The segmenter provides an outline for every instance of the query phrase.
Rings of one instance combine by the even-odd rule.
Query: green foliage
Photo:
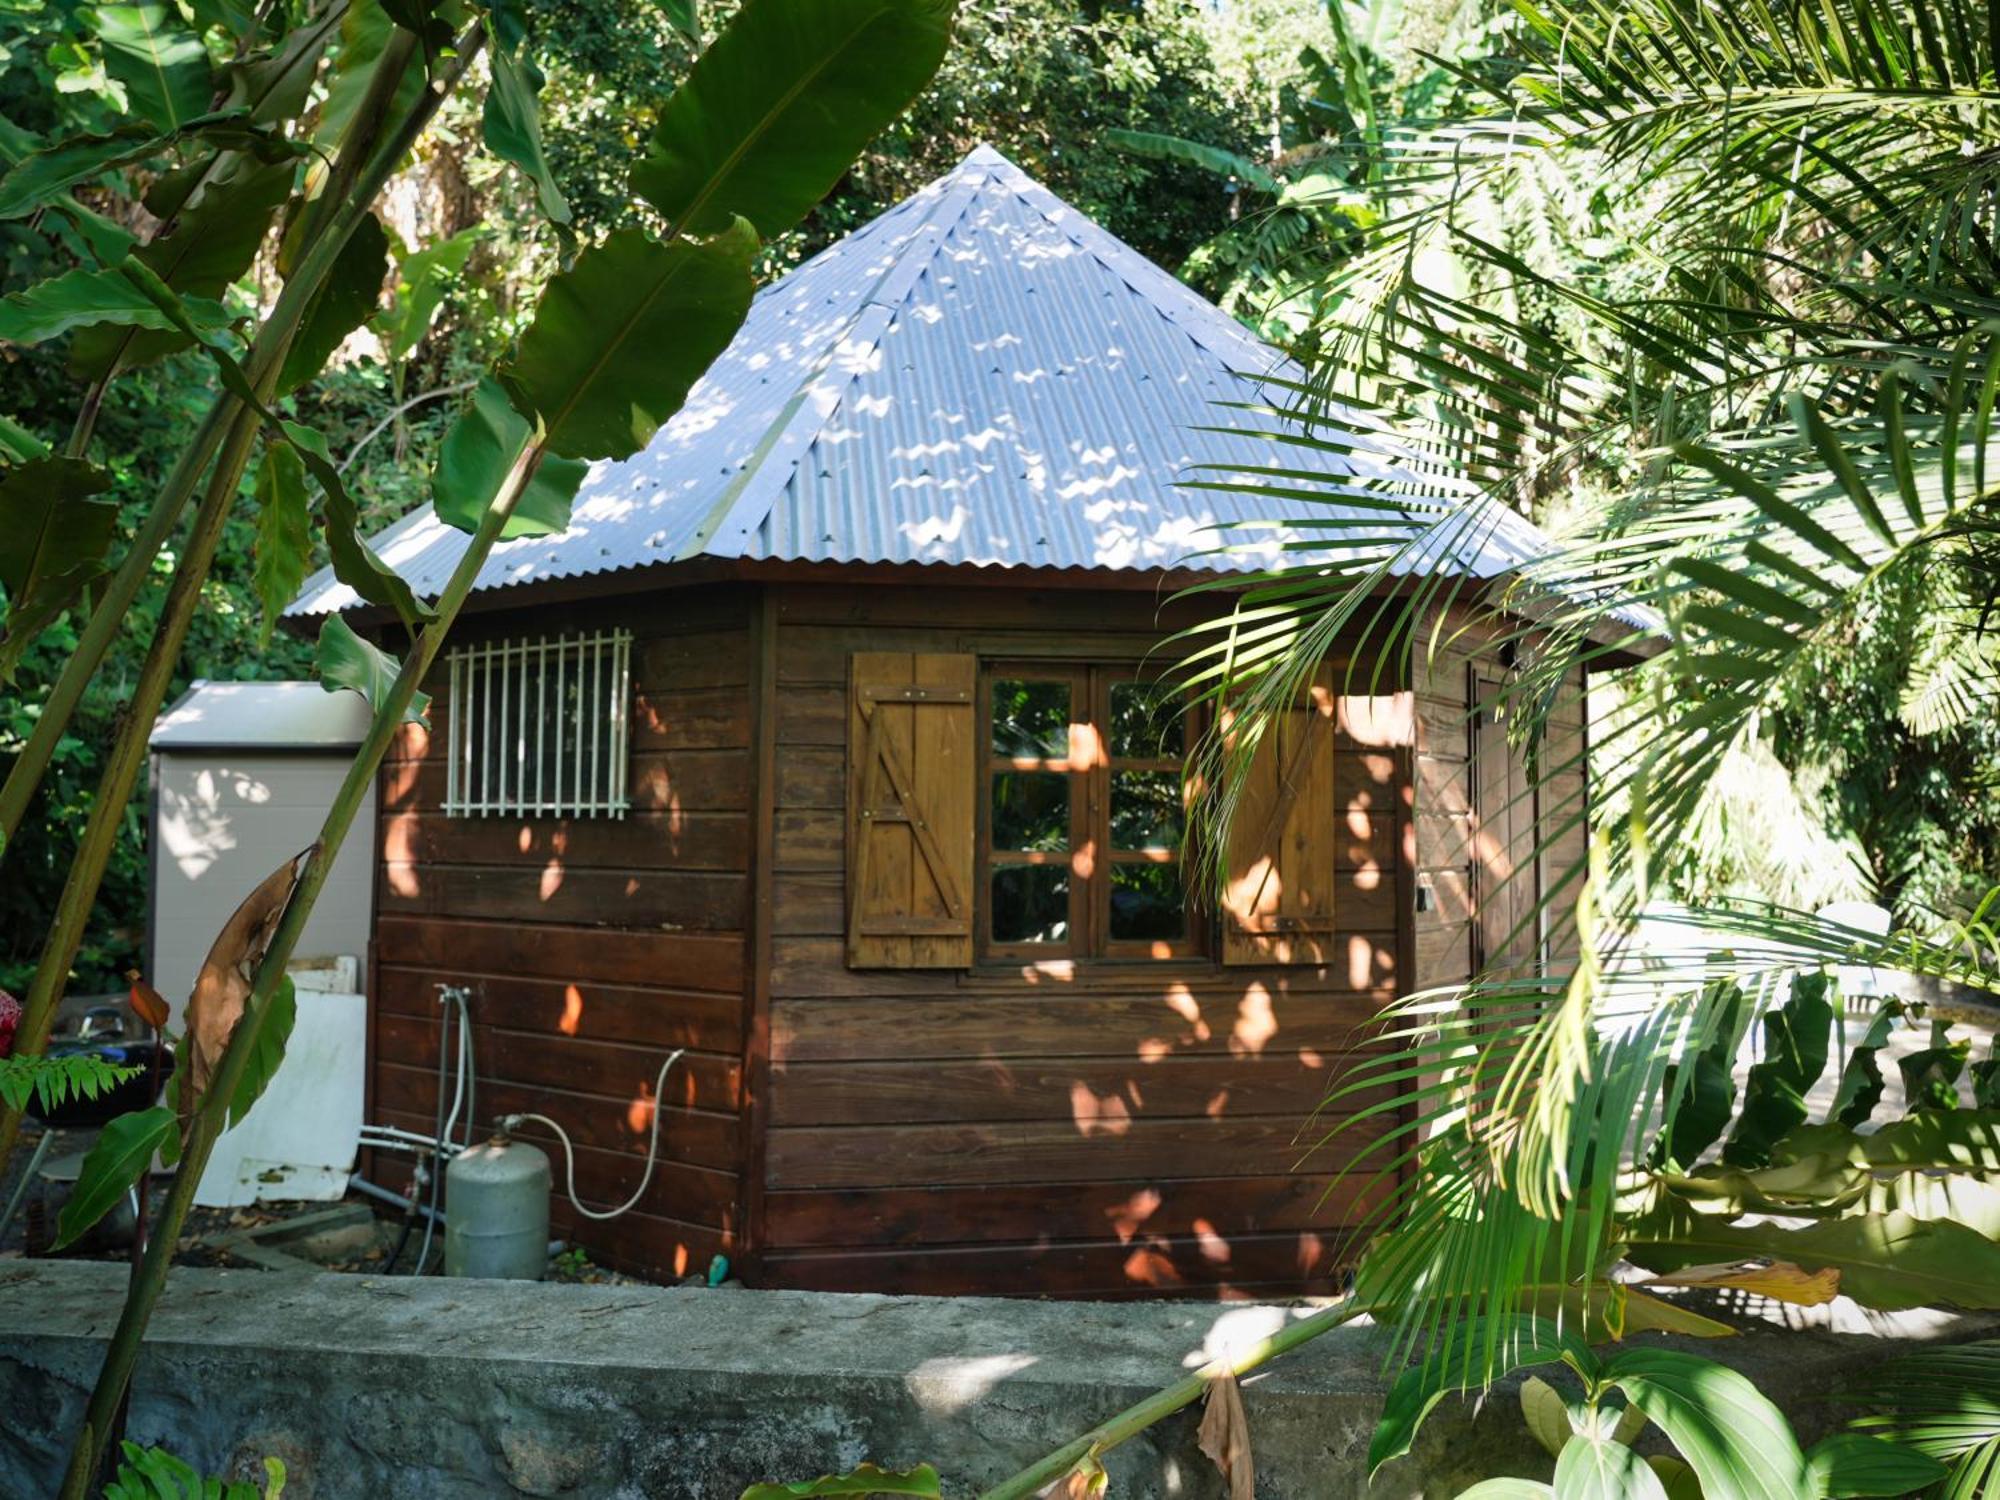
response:
[[[103,1491],[103,1500],[281,1500],[287,1477],[284,1464],[274,1456],[263,1459],[265,1480],[262,1486],[239,1481],[231,1482],[201,1476],[194,1468],[164,1450],[126,1442],[121,1444],[121,1462],[111,1484]]]
[[[0,468],[0,582],[7,590],[4,638],[0,638],[0,683],[12,678],[15,667],[39,634],[75,601],[86,584],[98,573],[116,521],[116,505],[94,498],[110,486],[110,476],[92,463],[76,458],[50,456]]]
[[[264,1093],[283,1059],[287,1042],[296,1022],[297,1001],[294,982],[287,974],[260,1007],[254,1050],[231,1098],[228,1113],[228,1124],[232,1127],[239,1124]]]
[[[499,381],[489,376],[480,381],[470,402],[460,413],[443,440],[433,481],[433,504],[441,520],[471,534],[534,434],[528,420],[514,408]],[[545,456],[502,531],[502,538],[558,533],[568,528],[571,503],[588,467],[582,460]]]
[[[349,689],[361,694],[373,707],[384,702],[401,667],[397,659],[357,634],[340,615],[328,615],[321,627],[315,665],[320,681],[327,691]],[[404,715],[408,722],[422,723],[429,706],[429,695],[418,692]]]
[[[113,1064],[91,1053],[65,1053],[53,1055],[0,1057],[0,1102],[11,1109],[24,1110],[32,1100],[41,1111],[50,1111],[73,1099],[94,1099],[107,1090],[138,1075],[138,1069]]]
[[[645,446],[660,423],[683,403],[688,389],[733,337],[749,307],[756,238],[741,221],[737,229],[705,243],[682,240],[663,245],[639,229],[620,230],[582,254],[573,269],[551,280],[514,359],[501,370],[501,377],[522,413],[540,420],[549,452],[566,458],[623,458]]]
[[[1947,1474],[1930,1493],[1934,1500],[1980,1500],[2000,1478],[2000,1341],[1980,1341],[1959,1346],[1928,1349],[1891,1361],[1843,1395],[1871,1410],[1850,1424],[1855,1432],[1882,1437],[1923,1454],[1947,1467]]]
[[[131,108],[162,131],[177,129],[206,111],[212,90],[208,55],[200,37],[182,23],[178,11],[161,0],[144,0],[134,4],[109,4],[96,7],[97,36],[107,74],[123,85]]]
[[[76,1183],[59,1216],[56,1249],[71,1244],[92,1227],[124,1197],[151,1166],[156,1154],[169,1151],[179,1135],[175,1111],[163,1104],[115,1117],[101,1130],[84,1161]]]
[[[742,217],[766,240],[791,228],[828,190],[873,136],[935,73],[949,39],[953,6],[945,0],[748,0],[727,29],[704,53],[660,114],[645,156],[633,170],[633,188],[681,232],[720,236]],[[812,89],[798,91],[793,80],[810,76]]]

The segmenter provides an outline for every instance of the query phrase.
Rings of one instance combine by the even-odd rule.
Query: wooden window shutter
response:
[[[966,968],[972,963],[976,783],[979,757],[975,707],[976,657],[958,654],[869,652],[850,657],[847,963],[855,968]]]
[[[1287,712],[1266,726],[1246,771],[1228,834],[1222,919],[1223,963],[1322,965],[1333,961],[1338,813],[1335,792],[1335,749],[1338,700],[1326,669]]]

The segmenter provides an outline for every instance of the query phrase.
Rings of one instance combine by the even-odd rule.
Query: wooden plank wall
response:
[[[471,616],[454,638],[461,642],[620,625],[633,629],[632,812],[625,818],[445,818],[444,734],[407,728],[382,771],[370,1118],[429,1132],[435,1106],[440,982],[472,986],[480,1122],[521,1110],[555,1117],[577,1142],[577,1192],[596,1208],[623,1202],[639,1183],[652,1117],[654,1080],[668,1050],[689,1049],[666,1083],[660,1164],[644,1199],[631,1213],[604,1225],[576,1218],[561,1191],[561,1148],[537,1126],[522,1133],[551,1152],[557,1178],[552,1232],[586,1249],[597,1262],[659,1277],[706,1270],[711,1255],[738,1250],[752,789],[752,600],[748,590],[717,587],[546,606],[532,613]],[[442,664],[431,722],[449,722]]]
[[[1482,634],[1465,631],[1456,616],[1442,634],[1450,643],[1417,670],[1414,836],[1416,870],[1434,891],[1434,904],[1416,913],[1416,984],[1425,988],[1463,982],[1488,962],[1530,956],[1543,932],[1530,921],[1533,907],[1546,893],[1551,899],[1545,934],[1549,964],[1559,970],[1575,958],[1574,906],[1587,856],[1584,686],[1578,668],[1574,695],[1555,706],[1538,768],[1530,768],[1506,741],[1502,726],[1482,723],[1478,711],[1489,680],[1505,676]],[[1514,863],[1535,863],[1513,876]]]
[[[998,967],[972,971],[850,971],[843,962],[844,798],[848,775],[848,656],[855,651],[972,651],[986,657],[1138,658],[1169,628],[1155,596],[1083,591],[799,588],[775,592],[775,778],[768,1119],[756,1269],[761,1283],[825,1289],[1113,1297],[1154,1294],[1270,1295],[1333,1286],[1343,1234],[1366,1206],[1355,1178],[1320,1199],[1352,1143],[1311,1155],[1312,1114],[1347,1057],[1368,1044],[1364,1025],[1396,984],[1396,750],[1346,739],[1339,745],[1338,798],[1343,837],[1339,964],[1326,970],[1224,969],[1209,960],[1089,969]]]

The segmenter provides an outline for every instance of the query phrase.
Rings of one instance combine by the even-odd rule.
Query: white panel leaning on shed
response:
[[[213,940],[244,897],[273,870],[311,844],[370,721],[366,704],[354,693],[327,694],[317,682],[198,683],[157,721],[152,736],[151,894],[147,974],[179,1016]],[[291,968],[299,994],[298,1018],[282,1066],[250,1115],[220,1138],[196,1197],[205,1206],[232,1206],[266,1199],[338,1199],[345,1192],[362,1118],[366,1016],[362,973],[372,925],[375,801],[372,787],[307,924]]]
[[[1382,512],[1342,506],[1341,497],[1386,483],[1444,505],[1399,461],[1400,447],[1361,413],[1342,414],[1348,433],[1318,426],[1315,447],[1284,441],[1299,425],[1270,409],[1304,373],[1204,299],[1050,193],[991,148],[978,147],[954,170],[763,290],[734,341],[640,455],[594,466],[577,495],[568,532],[499,543],[477,579],[481,589],[628,570],[698,558],[1123,570],[1253,571],[1270,565],[1281,541],[1324,534],[1283,524]],[[378,552],[424,596],[438,593],[468,541],[424,506],[373,539]],[[1459,566],[1477,578],[1500,578],[1549,548],[1548,538],[1512,514],[1496,514],[1454,537]],[[1219,468],[1263,465],[1315,474],[1313,498],[1284,501],[1199,486]],[[303,617],[354,608],[360,601],[324,570],[308,581],[288,612]]]

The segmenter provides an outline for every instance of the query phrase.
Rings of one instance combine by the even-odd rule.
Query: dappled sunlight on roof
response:
[[[1278,559],[1289,529],[1246,541],[1239,528],[1277,513],[1284,527],[1339,505],[1338,495],[1291,501],[1188,487],[1205,466],[1284,466],[1315,472],[1331,485],[1365,470],[1377,478],[1396,473],[1394,449],[1355,417],[1359,456],[1279,441],[1292,422],[1261,408],[1283,398],[1264,383],[1301,374],[1213,306],[1042,188],[997,153],[983,146],[944,177],[760,292],[741,333],[641,454],[590,470],[566,534],[500,543],[479,576],[482,587],[608,572],[702,556],[764,560],[1152,570],[1183,565],[1214,572],[1260,570]],[[425,511],[404,518],[375,541],[384,558],[426,596],[439,592],[467,541]],[[293,613],[351,607],[356,599],[324,572],[308,582]],[[1503,524],[1493,532],[1494,555],[1511,565],[1541,546],[1532,528]]]

